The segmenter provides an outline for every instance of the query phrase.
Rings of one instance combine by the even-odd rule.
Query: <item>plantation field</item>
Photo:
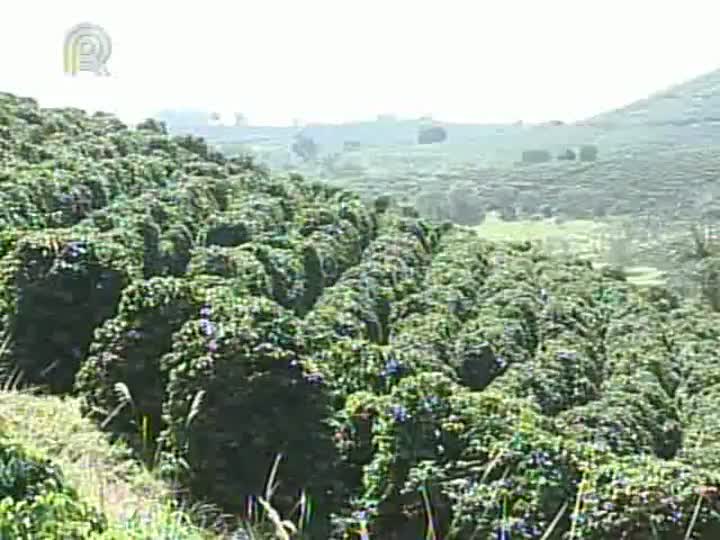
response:
[[[162,538],[238,538],[249,527],[261,538],[307,538],[329,540],[482,539],[708,539],[719,537],[720,440],[717,344],[720,334],[716,250],[696,250],[704,297],[685,296],[661,284],[660,265],[644,263],[629,246],[646,247],[646,259],[667,260],[686,236],[684,221],[668,227],[649,218],[501,219],[485,208],[481,221],[465,225],[419,215],[419,210],[390,198],[367,197],[331,183],[268,170],[247,157],[226,157],[195,136],[168,136],[163,125],[149,120],[131,130],[113,117],[68,109],[40,109],[33,100],[0,94],[0,329],[3,337],[0,361],[9,385],[28,389],[0,394],[0,538]],[[171,504],[173,494],[184,508],[207,502],[215,522],[189,523]],[[91,488],[108,480],[115,486],[112,501]],[[97,465],[91,480],[79,473],[84,456]],[[134,506],[145,519],[131,519],[124,509]],[[48,426],[54,413],[61,427]]]

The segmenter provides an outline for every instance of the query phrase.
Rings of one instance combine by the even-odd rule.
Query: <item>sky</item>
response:
[[[425,115],[448,122],[576,121],[609,110],[720,67],[720,3],[716,0],[573,0],[442,0],[287,0],[183,1],[147,0],[102,1],[4,0],[0,27],[0,91],[36,98],[42,106],[69,106],[114,113],[127,122],[138,122],[162,109],[179,108],[242,112],[253,125],[289,125],[294,120],[331,123],[373,119],[380,113],[414,118]],[[74,77],[63,72],[63,41],[70,28],[84,21],[102,26],[113,42],[106,78],[82,71]]]

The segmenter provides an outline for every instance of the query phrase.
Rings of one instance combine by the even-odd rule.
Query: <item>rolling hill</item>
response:
[[[608,152],[630,149],[634,152],[662,149],[679,144],[688,145],[711,144],[720,140],[720,69],[664,90],[615,110],[598,114],[583,121],[565,124],[456,124],[437,121],[437,125],[447,128],[449,145],[474,145],[480,154],[490,149],[545,147],[558,152],[568,145],[591,143],[599,144]],[[303,127],[303,132],[312,137],[328,152],[340,151],[345,140],[355,140],[367,145],[414,145],[420,120],[395,120],[381,119],[376,121],[360,122],[333,125],[313,124]],[[213,126],[204,121],[202,113],[194,111],[185,115],[179,111],[160,111],[156,118],[166,122],[171,133],[190,132],[216,144],[240,143],[260,138],[287,146],[299,129],[294,127],[232,126]]]

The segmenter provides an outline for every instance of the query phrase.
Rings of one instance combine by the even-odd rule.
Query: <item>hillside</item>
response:
[[[280,515],[297,524],[293,538],[373,539],[620,538],[712,539],[720,534],[715,494],[720,484],[717,341],[720,337],[720,315],[706,304],[683,299],[660,287],[638,289],[614,268],[601,271],[573,255],[556,257],[527,242],[492,242],[466,227],[418,218],[415,211],[382,198],[364,201],[356,193],[293,175],[274,174],[247,159],[223,157],[198,138],[169,136],[153,120],[131,130],[114,118],[70,109],[40,109],[33,100],[0,95],[0,318],[4,344],[0,362],[10,376],[36,388],[41,401],[67,396],[87,419],[134,451],[135,460],[181,491],[181,503],[209,502],[241,521],[253,520],[273,465],[277,464],[275,489],[265,495]],[[117,533],[123,517],[102,511],[88,494],[63,488],[62,500],[46,494],[53,471],[43,468],[31,482],[16,481],[18,453],[0,452],[8,483],[0,483],[0,529],[17,538],[41,538],[40,527],[57,527],[67,517],[66,538],[138,538]],[[32,406],[0,401],[0,449],[32,440],[17,419]],[[33,441],[52,459],[66,459],[48,436]]]
[[[662,271],[673,271],[678,263],[667,246],[687,240],[691,226],[714,228],[720,226],[718,145],[720,128],[714,118],[720,116],[719,72],[713,72],[622,108],[573,125],[444,126],[448,129],[448,141],[434,145],[368,143],[349,150],[324,155],[323,138],[318,139],[322,153],[317,159],[304,162],[289,160],[289,145],[219,143],[219,147],[230,154],[243,147],[256,153],[260,161],[323,180],[335,186],[353,190],[367,200],[388,195],[402,204],[413,204],[424,218],[447,219],[470,226],[481,226],[491,211],[498,211],[507,222],[549,220],[572,221],[597,220],[614,232],[604,239],[589,237],[586,244],[605,244],[599,251],[608,251],[624,241],[628,246],[626,259],[640,265],[656,267]],[[595,161],[559,160],[562,153],[588,143],[600,150]],[[547,150],[552,158],[543,164],[520,163],[522,152],[531,149]],[[377,122],[376,133],[391,128]],[[627,237],[627,229],[633,229],[632,243]]]
[[[598,144],[607,152],[645,152],[668,149],[678,145],[696,146],[717,143],[720,136],[720,69],[664,90],[615,110],[601,113],[576,123],[558,124],[457,124],[436,120],[436,124],[446,129],[448,134],[446,146],[459,148],[470,145],[474,148],[475,158],[485,160],[492,155],[510,155],[511,161],[518,160],[521,150],[534,147],[547,148],[558,154],[569,145]],[[399,147],[415,146],[420,120],[400,119],[378,119],[377,121],[355,122],[334,125],[312,124],[303,127],[302,132],[314,139],[325,154],[342,151],[344,141],[356,141],[366,146]],[[171,134],[191,133],[204,138],[213,145],[256,144],[260,146],[277,146],[287,151],[300,127],[214,126],[207,123],[208,112],[158,111],[157,118],[166,123]],[[458,150],[449,147],[444,158],[452,157]]]
[[[685,82],[678,84],[616,110],[600,114],[585,120],[585,124],[596,126],[626,127],[639,125],[650,126],[683,126],[697,124],[710,124],[715,125],[720,122],[720,69]]]

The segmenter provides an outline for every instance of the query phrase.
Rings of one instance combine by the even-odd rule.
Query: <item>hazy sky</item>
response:
[[[719,0],[544,0],[448,0],[429,2],[418,0],[328,0],[142,1],[2,0],[0,23],[0,90],[37,98],[44,106],[70,106],[113,112],[132,122],[163,108],[180,107],[242,111],[255,124],[289,124],[293,118],[325,122],[373,118],[381,112],[415,117],[427,113],[446,121],[541,121],[553,119],[574,120],[619,106],[667,86],[720,67]],[[73,77],[63,73],[62,44],[67,30],[81,21],[102,25],[111,37],[113,50],[105,79],[86,72]]]

